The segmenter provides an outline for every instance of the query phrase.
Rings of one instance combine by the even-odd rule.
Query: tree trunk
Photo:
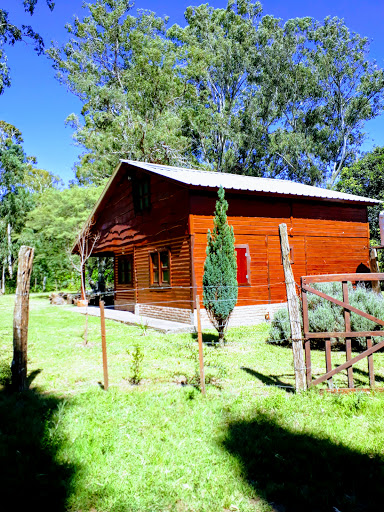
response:
[[[85,285],[85,264],[83,263],[81,263],[81,270],[80,274],[81,280],[81,300],[85,301],[86,300]]]
[[[27,387],[27,345],[28,331],[29,309],[29,297],[30,281],[34,251],[32,247],[22,246],[19,252],[17,282],[13,328],[13,347],[14,351],[12,364],[11,368],[12,372],[12,386],[15,391],[24,391]]]
[[[12,230],[11,225],[12,224],[8,223],[7,228],[7,232],[8,252],[8,269],[9,275],[12,280],[13,277],[12,258],[12,249],[11,232]]]
[[[42,291],[45,292],[46,286],[47,277],[45,276],[44,275],[42,287]]]
[[[220,324],[217,329],[218,333],[218,341],[221,346],[223,346],[225,342],[225,336],[226,324]]]
[[[4,296],[5,292],[5,269],[6,263],[4,260],[4,263],[2,267],[2,273],[1,288],[1,292]]]
[[[379,273],[379,270],[377,260],[377,253],[376,249],[372,248],[370,248],[369,257],[370,255],[370,267],[371,273]],[[372,281],[372,290],[376,293],[380,294],[381,290],[380,281]]]

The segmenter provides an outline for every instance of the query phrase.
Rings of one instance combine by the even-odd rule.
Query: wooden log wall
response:
[[[270,199],[253,197],[252,199],[227,195],[229,204],[228,223],[233,226],[236,244],[248,244],[250,251],[250,284],[239,286],[239,295],[238,306],[282,302],[286,300],[286,295],[278,229],[280,223],[287,223],[293,262],[292,267],[297,283],[302,275],[364,271],[369,271],[369,228],[367,223],[366,208],[332,203],[311,201]],[[203,271],[207,238],[207,230],[213,228],[213,214],[206,215],[208,209],[214,210],[215,197],[207,198],[191,194],[191,225],[195,234],[194,255],[197,291],[201,296]]]
[[[140,214],[136,214],[134,209],[132,183],[128,178],[131,169],[127,168],[117,176],[98,210],[99,214],[95,221],[94,230],[100,233],[100,239],[95,250],[95,255],[107,252],[115,254],[115,306],[133,312],[135,303],[143,303],[161,306],[168,301],[169,307],[191,309],[192,303],[190,260],[190,238],[188,228],[188,190],[156,175],[151,175],[151,209]],[[171,288],[150,287],[149,258],[151,252],[163,249],[170,249]],[[133,285],[118,284],[118,258],[132,254],[134,261]],[[143,177],[143,173],[135,171],[138,178]]]
[[[208,229],[213,227],[213,215],[217,194],[206,190],[192,190],[155,174],[151,174],[151,210],[140,214],[135,213],[133,200],[132,177],[149,176],[143,172],[126,165],[120,168],[118,174],[101,201],[95,215],[94,230],[100,234],[100,239],[95,249],[94,255],[106,253],[115,254],[115,276],[116,304],[126,305],[131,311],[135,302],[162,306],[166,302],[169,307],[191,309],[194,297],[191,287],[193,283],[192,269],[194,265],[198,295],[203,296],[201,290]],[[286,222],[292,252],[294,277],[298,283],[302,275],[364,271],[363,267],[369,268],[369,233],[366,206],[311,200],[270,197],[248,193],[229,193],[227,197],[229,204],[228,219],[233,228],[237,245],[248,245],[251,258],[250,267],[250,283],[239,287],[239,306],[283,302],[286,298],[278,226]],[[168,248],[171,253],[171,288],[150,287],[149,262],[149,252]],[[117,283],[118,257],[124,254],[134,254],[134,277],[132,287]],[[193,250],[193,263],[190,259]]]

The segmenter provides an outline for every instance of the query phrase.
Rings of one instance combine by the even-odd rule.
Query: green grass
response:
[[[384,397],[381,393],[341,395],[320,394],[315,390],[300,396],[289,392],[294,381],[291,350],[266,343],[268,325],[230,330],[225,348],[212,346],[213,333],[206,333],[204,353],[206,366],[207,396],[201,396],[198,386],[196,337],[187,334],[163,335],[150,330],[144,337],[140,328],[106,321],[110,390],[102,390],[101,340],[99,318],[89,317],[88,345],[84,345],[84,317],[64,307],[49,306],[46,298],[35,296],[31,298],[28,351],[31,391],[19,395],[11,394],[7,386],[9,375],[7,368],[12,358],[12,319],[13,297],[0,298],[0,449],[2,510],[38,510],[82,512],[171,511],[179,512],[292,511],[348,511],[379,510],[383,501]],[[143,355],[141,383],[137,386],[130,384],[134,346],[140,346]],[[366,361],[362,361],[355,372],[357,385],[367,386]],[[323,351],[314,351],[313,364],[321,374],[325,366]],[[383,377],[384,355],[374,355],[379,385]],[[345,359],[343,352],[332,352],[336,365]],[[335,379],[336,385],[344,385],[344,374]],[[8,500],[16,498],[15,506],[7,506]]]

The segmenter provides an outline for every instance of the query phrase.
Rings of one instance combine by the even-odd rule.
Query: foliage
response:
[[[371,152],[367,153],[359,160],[352,165],[344,168],[341,173],[339,182],[337,184],[337,189],[343,192],[378,199],[384,202],[384,147],[377,147]],[[374,244],[380,244],[380,238],[378,218],[380,212],[383,208],[383,203],[368,207],[368,218],[370,226],[371,237]]]
[[[4,91],[5,87],[9,87],[11,83],[6,54],[3,48],[6,44],[13,45],[28,38],[33,41],[34,48],[40,56],[44,50],[44,43],[42,37],[29,25],[21,25],[21,27],[16,26],[10,21],[8,12],[0,8],[0,96]],[[33,14],[38,0],[23,0],[24,10],[31,15]],[[53,10],[54,6],[54,2],[51,0],[45,0],[50,10]]]
[[[21,133],[13,126],[5,122],[1,122],[0,129],[1,138],[0,147],[0,235],[1,239],[0,246],[0,265],[3,277],[5,267],[7,267],[9,276],[12,280],[13,274],[13,262],[17,252],[17,247],[14,242],[15,233],[19,233],[23,226],[26,214],[32,207],[31,197],[25,187],[23,182],[25,174],[26,162],[26,156],[21,144],[22,140]],[[4,290],[4,281],[1,286]]]
[[[265,16],[259,32],[263,40],[261,69],[259,79],[261,99],[261,105],[265,104],[267,115],[264,122],[266,129],[265,164],[268,175],[290,179],[315,185],[324,184],[331,186],[336,182],[343,166],[353,162],[363,139],[362,124],[382,113],[383,104],[384,72],[368,59],[369,45],[368,39],[350,31],[339,18],[326,18],[322,23],[309,18],[300,18],[289,20],[284,24],[270,16]]]
[[[185,97],[183,109],[184,132],[190,139],[192,153],[196,162],[202,162],[216,171],[249,173],[252,162],[247,159],[240,160],[239,156],[243,144],[242,135],[243,124],[248,113],[248,104],[254,91],[250,80],[258,64],[257,25],[261,12],[261,4],[245,0],[229,1],[226,8],[216,9],[206,4],[195,7],[188,7],[185,13],[186,25],[183,29],[177,25],[172,26],[167,35],[180,46],[180,61],[178,65],[178,71],[183,80],[193,87]]]
[[[25,244],[35,246],[35,253],[32,279],[32,283],[36,277],[40,287],[45,275],[48,279],[48,288],[56,282],[60,286],[68,286],[70,281],[74,279],[71,263],[68,255],[68,251],[74,243],[77,232],[87,219],[94,205],[102,191],[102,187],[73,187],[61,190],[51,188],[44,191],[39,197],[38,206],[27,215],[26,224],[21,236],[21,240]]]
[[[21,132],[14,126],[4,121],[0,121],[0,245],[0,265],[2,281],[8,280],[1,283],[3,292],[7,286],[13,286],[14,266],[20,243],[20,233],[24,227],[27,214],[34,208],[38,194],[47,188],[55,186],[59,179],[47,171],[35,168],[36,161],[35,157],[27,157],[22,147],[23,141]],[[4,271],[7,267],[7,275]]]
[[[339,332],[345,330],[345,325],[343,313],[343,309],[339,306],[309,292],[308,295],[309,328],[313,332]],[[351,305],[378,318],[384,318],[384,297],[361,285],[354,289],[350,283],[349,285],[348,297]],[[281,309],[276,313],[272,322],[272,326],[270,336],[270,341],[286,345],[290,343],[291,334],[289,318],[287,309]],[[378,325],[374,322],[352,312],[350,318],[352,331],[369,331],[378,329]],[[343,300],[341,283],[323,283],[312,285],[317,289],[339,300]],[[365,347],[365,338],[353,338],[352,343],[357,347]],[[377,342],[382,338],[375,338]]]
[[[203,300],[204,306],[212,323],[218,332],[220,343],[224,338],[225,332],[230,315],[237,301],[238,290],[237,279],[237,263],[234,245],[235,241],[233,232],[233,228],[228,225],[226,213],[228,209],[228,203],[225,199],[225,194],[224,190],[221,186],[218,192],[218,199],[216,203],[214,221],[214,226],[212,234],[208,229],[207,241],[206,258],[204,265],[203,286]]]
[[[144,357],[144,354],[140,345],[136,344],[132,350],[127,352],[131,358],[130,365],[130,379],[131,384],[136,385],[140,384],[142,377],[142,365]]]
[[[120,158],[124,158],[169,164],[179,164],[184,162],[183,155],[186,142],[181,132],[178,107],[185,89],[175,72],[176,54],[174,44],[164,36],[167,20],[156,16],[149,11],[141,11],[135,16],[128,14],[133,4],[128,0],[112,0],[108,2],[99,0],[85,6],[90,14],[82,19],[75,18],[73,24],[65,25],[71,38],[64,47],[53,47],[47,52],[54,63],[58,79],[83,101],[82,121],[73,113],[67,120],[76,129],[75,140],[86,149],[77,168],[77,177],[80,182],[92,181],[98,183],[112,172]]]
[[[100,182],[105,176],[109,176],[120,158],[126,158],[173,165],[190,165],[227,172],[290,179],[314,185],[334,186],[342,168],[353,163],[364,139],[363,128],[365,122],[378,116],[383,111],[384,71],[369,59],[369,40],[350,31],[341,19],[333,18],[317,21],[310,18],[295,18],[284,23],[272,16],[262,16],[261,3],[250,0],[229,0],[226,8],[215,8],[205,5],[187,8],[185,12],[186,26],[173,25],[166,32],[167,20],[145,10],[131,15],[132,4],[127,0],[96,1],[85,5],[90,14],[67,25],[70,41],[63,47],[51,47],[48,53],[57,71],[57,78],[83,101],[82,119],[73,114],[67,118],[75,130],[75,139],[85,150],[77,167],[77,179],[81,182]]]

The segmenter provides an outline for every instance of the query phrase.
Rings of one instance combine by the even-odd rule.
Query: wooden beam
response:
[[[316,385],[323,382],[331,377],[336,374],[349,367],[366,357],[383,348],[384,348],[384,340],[383,342],[378,343],[346,362],[334,369],[330,371],[318,378],[312,381],[312,385]]]
[[[201,393],[204,395],[206,394],[205,383],[205,376],[204,367],[203,352],[202,331],[201,327],[200,304],[200,299],[198,295],[196,297],[196,302],[197,324],[198,337],[199,355],[200,378]]]
[[[329,274],[310,276],[303,276],[302,279],[303,284],[313,283],[326,282],[359,281],[367,281],[384,280],[384,273],[354,273],[350,274]]]
[[[16,296],[15,301],[13,327],[13,359],[11,368],[12,372],[12,386],[15,391],[24,391],[27,387],[27,348],[28,332],[29,310],[29,299],[30,281],[34,252],[33,248],[26,246],[21,246],[19,251]]]
[[[372,354],[367,357],[368,362],[368,366],[369,382],[371,387],[375,387],[375,383],[374,366],[373,356]],[[372,339],[371,337],[367,337],[367,349],[370,349],[372,346]]]
[[[306,390],[306,372],[304,360],[302,335],[301,328],[300,312],[298,298],[296,292],[296,286],[290,262],[290,250],[287,229],[287,225],[283,223],[279,225],[280,238],[282,258],[285,278],[289,317],[290,318],[292,345],[295,376],[295,383],[296,391],[302,391]]]
[[[369,252],[370,262],[370,268],[372,273],[379,273],[378,265],[377,260],[377,253],[376,249],[372,248],[371,247]],[[372,281],[372,290],[376,293],[381,293],[380,281]]]
[[[350,333],[351,329],[350,316],[350,311],[346,308],[344,308],[345,331]],[[344,280],[342,284],[343,296],[343,301],[348,304],[349,303],[348,288],[348,282]],[[348,361],[352,358],[351,342],[351,338],[346,338],[346,360]],[[348,382],[348,388],[354,388],[353,377],[353,368],[349,367],[347,370]]]
[[[332,369],[331,354],[331,343],[330,339],[326,339],[325,342],[325,346],[326,366],[326,371],[328,375],[331,371]],[[333,382],[332,375],[331,377],[327,379],[329,388],[333,388]]]
[[[341,332],[335,331],[337,332],[319,332],[315,333],[309,332],[304,332],[304,339],[316,339],[329,338],[327,337],[334,338],[350,338],[365,337],[369,336],[378,337],[376,336],[384,337],[384,331],[361,331]]]
[[[104,301],[101,300],[99,305],[100,307],[101,332],[102,348],[103,373],[104,377],[104,390],[108,390],[109,385],[108,372],[107,356],[106,339],[105,318],[104,309]]]
[[[311,357],[310,340],[308,339],[304,341],[305,360],[306,370],[306,377],[307,389],[311,386],[312,379],[311,366]],[[307,292],[303,289],[302,296],[303,320],[303,325],[304,331],[309,331],[309,322],[308,309]]]
[[[341,301],[330,296],[326,294],[307,285],[302,285],[303,289],[321,297],[346,309],[366,318],[380,325],[384,326],[384,320],[379,319],[352,306],[344,301]]]

